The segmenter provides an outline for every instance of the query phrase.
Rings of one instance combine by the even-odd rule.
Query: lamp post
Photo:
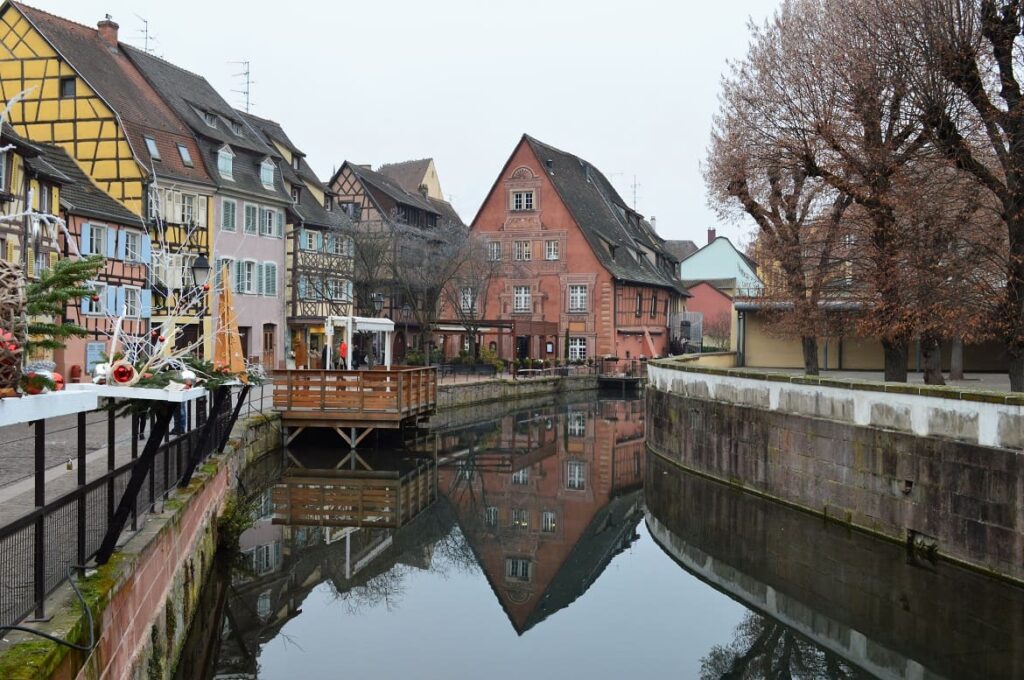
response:
[[[193,263],[191,268],[194,286],[199,289],[207,284],[211,273],[211,266],[205,254],[200,253]]]
[[[374,292],[371,297],[373,308],[375,313],[375,317],[380,317],[380,315],[384,305],[384,296],[379,292]],[[380,334],[379,330],[374,332],[375,339],[372,345],[371,349],[373,353],[373,359],[375,365],[378,361],[377,353],[380,349]]]

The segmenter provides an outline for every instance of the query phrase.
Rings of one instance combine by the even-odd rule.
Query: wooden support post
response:
[[[77,564],[84,564],[86,559],[86,494],[84,488],[87,479],[86,470],[86,411],[77,413],[77,450],[78,462],[77,481],[78,485],[77,512]]]
[[[35,620],[44,619],[44,603],[46,592],[46,561],[45,513],[40,512],[35,524],[34,576]],[[34,422],[35,436],[34,459],[35,473],[35,507],[42,508],[45,504],[45,420],[38,420]]]

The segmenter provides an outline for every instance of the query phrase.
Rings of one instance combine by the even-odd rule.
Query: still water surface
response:
[[[772,678],[1024,678],[1024,591],[945,565],[913,564],[901,549],[681,471],[645,452],[642,401],[588,397],[585,402],[549,404],[493,417],[484,410],[452,416],[454,421],[400,451],[369,454],[368,463],[377,471],[397,470],[403,500],[380,502],[380,478],[334,470],[342,454],[313,448],[274,459],[246,485],[259,519],[241,538],[242,556],[204,591],[201,616],[178,672],[182,678]],[[343,507],[338,495],[362,488],[362,500]]]

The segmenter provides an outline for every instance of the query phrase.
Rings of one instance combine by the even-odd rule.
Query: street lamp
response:
[[[372,299],[372,303],[376,316],[379,316],[383,308],[384,304],[384,298],[382,294],[378,292],[372,294],[371,299]]]
[[[208,282],[211,270],[210,264],[207,258],[204,254],[199,254],[192,264],[192,275],[194,285],[198,288],[205,286]]]

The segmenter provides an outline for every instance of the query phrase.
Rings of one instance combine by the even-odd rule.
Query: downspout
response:
[[[738,328],[737,365],[739,367],[744,367],[745,365],[746,322],[746,313],[741,310],[737,312],[738,318],[737,322]]]

